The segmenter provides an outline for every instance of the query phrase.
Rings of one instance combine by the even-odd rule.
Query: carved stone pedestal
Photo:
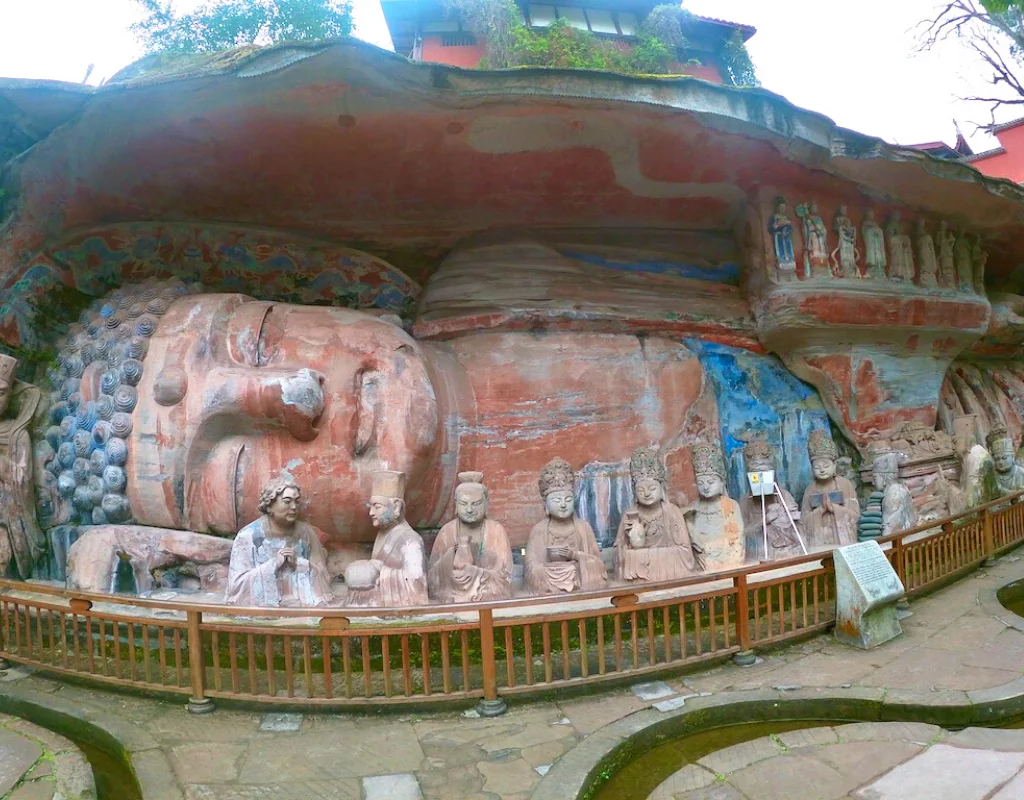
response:
[[[506,713],[508,709],[506,701],[499,697],[492,700],[481,699],[476,706],[477,713],[482,717],[495,717],[500,716]]]

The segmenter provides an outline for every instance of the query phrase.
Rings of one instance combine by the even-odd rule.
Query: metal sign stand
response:
[[[768,471],[754,472],[747,473],[748,481],[753,496],[760,496],[761,502],[763,543],[765,560],[769,560],[769,550],[767,532],[766,503],[766,496],[778,495],[780,501],[805,556],[808,551],[791,513],[783,499],[781,489],[775,480],[773,469]]]

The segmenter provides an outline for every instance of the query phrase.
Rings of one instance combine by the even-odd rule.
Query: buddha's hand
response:
[[[645,527],[638,518],[631,523],[627,530],[627,536],[632,547],[637,548],[642,548],[645,543]]]
[[[296,553],[293,547],[288,546],[280,549],[277,553],[275,559],[275,566],[276,570],[280,570],[289,566],[293,569],[296,565]]]
[[[569,547],[564,545],[553,549],[558,561],[570,561],[574,560],[575,552]]]
[[[451,577],[454,583],[460,586],[466,586],[472,582],[474,576],[473,571],[470,567],[464,566],[453,569]]]

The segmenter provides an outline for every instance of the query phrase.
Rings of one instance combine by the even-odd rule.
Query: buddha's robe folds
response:
[[[524,569],[524,588],[531,594],[537,595],[554,594],[560,592],[587,591],[603,588],[607,580],[607,574],[593,530],[586,521],[574,516],[572,529],[565,533],[551,530],[550,518],[546,518],[535,525],[529,536],[526,551]],[[571,561],[548,561],[547,547],[566,546],[573,550],[575,558]]]
[[[231,552],[225,603],[247,606],[279,606],[312,607],[327,604],[333,599],[325,551],[314,528],[307,523],[297,522],[295,526],[295,536],[287,539],[274,536],[268,519],[264,516],[246,526],[236,535]],[[276,570],[276,556],[280,550],[289,546],[295,549],[297,563]]]
[[[619,580],[653,582],[673,580],[693,575],[701,570],[682,511],[671,502],[663,501],[660,512],[650,520],[639,519],[644,525],[644,543],[642,547],[633,547],[628,536],[626,514],[620,522],[615,543],[615,575]],[[640,507],[634,504],[626,513],[640,513]]]
[[[447,523],[440,529],[433,546],[428,567],[428,586],[431,597],[441,603],[481,602],[511,598],[512,593],[511,580],[512,560],[511,549],[507,533],[502,525],[496,521],[488,519],[483,520],[482,536],[478,534],[469,539],[474,563],[463,568],[463,576],[457,576],[454,564],[460,529],[469,530],[456,519]]]
[[[41,393],[37,387],[19,382],[14,385],[10,401],[14,419],[0,419],[0,577],[5,577],[13,569],[16,576],[26,579],[31,576],[33,566],[43,551],[46,541],[35,517],[34,465],[32,448],[27,429],[40,403]]]
[[[398,607],[429,604],[428,597],[423,539],[404,519],[385,532],[377,533],[371,557],[383,563],[375,586],[368,589],[350,588],[346,603],[351,606],[368,607]]]
[[[801,516],[808,549],[841,546],[856,543],[858,539],[858,522],[861,515],[855,489],[851,481],[838,475],[827,481],[813,481],[805,491],[801,506]],[[826,510],[825,497],[829,497],[830,510]]]
[[[753,561],[768,558],[775,560],[803,555],[803,549],[790,521],[791,515],[802,535],[803,530],[799,521],[802,516],[793,496],[785,489],[780,486],[781,496],[777,494],[765,497],[765,512],[762,520],[761,496],[748,495],[742,498],[741,509],[745,525],[746,556]],[[761,525],[767,521],[767,534],[769,553],[764,554],[764,532]]]

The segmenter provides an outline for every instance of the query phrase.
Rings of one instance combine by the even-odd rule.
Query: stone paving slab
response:
[[[0,796],[8,800],[95,800],[96,794],[93,773],[82,752],[66,738],[11,715],[0,714]]]

